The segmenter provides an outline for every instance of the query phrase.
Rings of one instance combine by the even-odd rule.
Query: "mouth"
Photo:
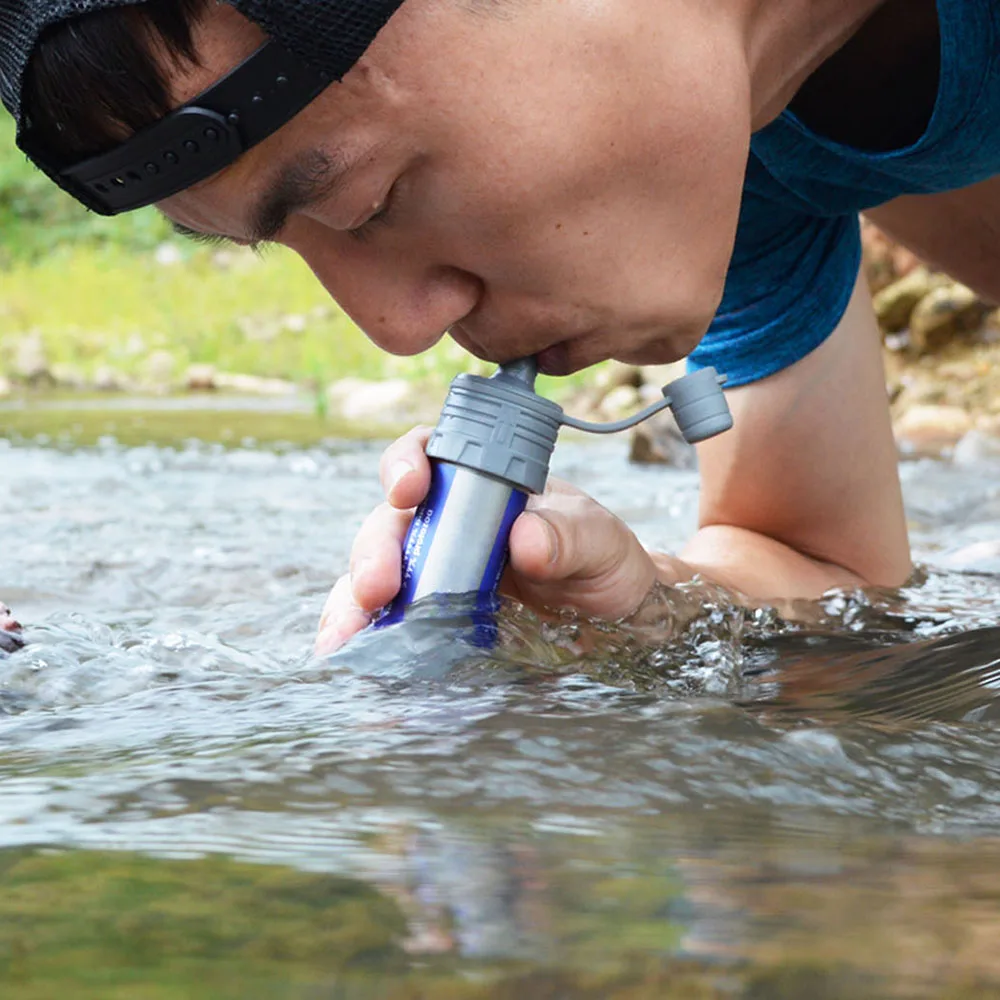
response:
[[[513,351],[507,350],[499,351],[481,344],[469,334],[462,324],[457,324],[449,330],[450,335],[461,347],[480,359],[499,364],[527,356],[535,356],[541,374],[559,377],[565,377],[604,361],[612,356],[602,345],[599,338],[595,337],[592,331],[540,347],[535,346],[538,342],[522,344]]]
[[[574,366],[570,357],[569,343],[563,341],[547,347],[536,354],[536,358],[540,372],[552,376],[566,376],[586,365]]]
[[[570,359],[570,341],[562,341],[540,349],[533,346],[526,345],[513,351],[505,350],[501,352],[481,344],[464,329],[461,323],[450,327],[449,334],[462,348],[477,358],[496,364],[503,364],[523,357],[534,356],[542,373],[559,376],[569,374],[587,365],[574,365]]]

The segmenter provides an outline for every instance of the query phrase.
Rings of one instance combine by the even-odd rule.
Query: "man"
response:
[[[20,122],[22,146],[52,177],[86,203],[109,213],[153,201],[185,231],[247,243],[274,240],[293,248],[373,341],[394,354],[417,354],[448,333],[472,353],[497,362],[538,353],[543,369],[560,375],[609,358],[657,364],[688,355],[729,375],[736,429],[701,447],[701,527],[679,559],[646,552],[625,525],[576,491],[560,487],[534,502],[512,532],[509,590],[534,605],[571,606],[605,618],[629,615],[657,579],[668,584],[698,573],[756,597],[815,596],[832,586],[900,585],[911,567],[876,328],[859,275],[858,211],[865,210],[897,238],[988,296],[999,296],[1000,77],[995,73],[1000,11],[992,0],[233,0],[231,6],[208,0],[0,0],[0,57],[4,99]],[[338,583],[327,606],[319,648],[330,650],[363,626],[399,585],[400,539],[430,479],[420,430],[389,447],[381,467],[389,501],[371,516],[356,540],[351,575]],[[294,57],[225,84],[223,98],[203,94],[269,38]],[[212,115],[169,115],[185,104],[215,107]]]

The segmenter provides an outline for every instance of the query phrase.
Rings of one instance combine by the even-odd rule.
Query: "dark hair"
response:
[[[161,119],[172,109],[167,77],[170,68],[198,64],[193,30],[210,0],[147,0],[147,2],[88,13],[55,26],[42,35],[25,78],[24,107],[36,138],[57,155],[77,158],[100,153],[114,147],[125,137]]]

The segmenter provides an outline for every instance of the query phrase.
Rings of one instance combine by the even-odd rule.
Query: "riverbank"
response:
[[[277,431],[266,440],[320,440],[325,437],[390,434],[398,428],[435,419],[450,380],[460,371],[491,371],[447,339],[419,357],[393,358],[372,345],[327,295],[300,259],[277,247],[263,256],[242,248],[208,248],[177,237],[154,210],[109,220],[88,213],[39,175],[12,149],[10,120],[0,119],[0,436],[65,438],[67,425],[80,428],[79,444],[117,433],[132,442],[171,420],[170,440],[190,410],[228,411],[227,419],[198,432],[221,442],[261,437],[228,401],[243,396],[269,416]],[[915,257],[866,224],[864,232],[867,273],[884,333],[887,382],[897,434],[903,454],[941,454],[963,446],[968,453],[1000,450],[1000,315],[966,288],[924,268]],[[643,369],[611,363],[566,380],[540,379],[540,391],[582,417],[617,420],[657,397],[660,385],[681,373],[680,367]],[[638,460],[690,461],[666,424],[632,449]],[[103,408],[132,415],[97,419],[92,415]]]

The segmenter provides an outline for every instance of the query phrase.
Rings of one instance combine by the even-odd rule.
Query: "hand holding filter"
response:
[[[543,492],[560,427],[567,426],[593,433],[613,433],[633,427],[669,406],[684,437],[691,443],[701,442],[732,427],[732,417],[722,389],[725,379],[709,368],[683,378],[662,389],[664,398],[630,419],[608,424],[594,424],[567,416],[560,406],[534,393],[537,363],[531,358],[503,365],[492,378],[460,374],[453,383],[438,424],[427,446],[432,472],[429,494],[417,511],[404,544],[401,592],[377,617],[375,624],[378,628],[400,621],[411,604],[430,594],[475,594],[483,614],[490,613],[507,560],[509,535],[530,494]],[[489,645],[489,629],[480,636],[481,644]]]

